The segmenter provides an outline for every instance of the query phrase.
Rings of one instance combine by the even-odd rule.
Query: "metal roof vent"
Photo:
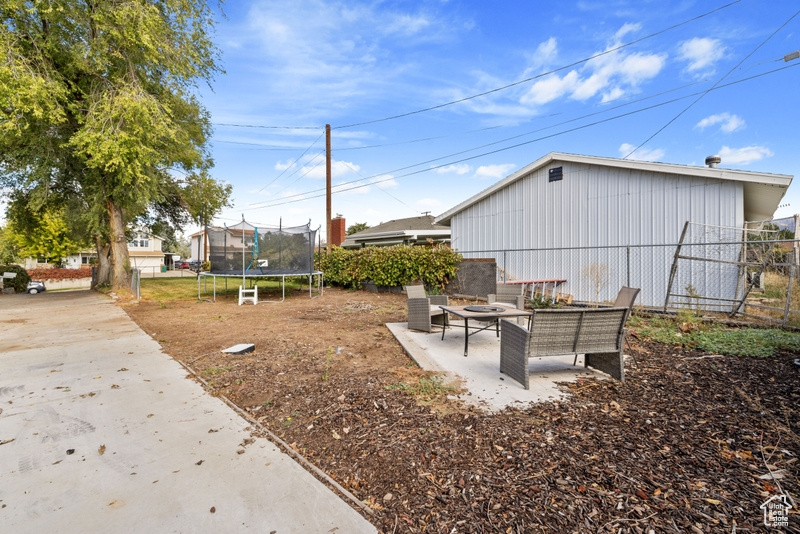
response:
[[[718,164],[722,161],[720,156],[718,155],[712,155],[705,158],[705,164],[710,168],[716,168]]]

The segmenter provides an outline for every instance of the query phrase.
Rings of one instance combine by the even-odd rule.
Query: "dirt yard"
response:
[[[761,504],[784,491],[793,499],[798,497],[797,457],[800,452],[800,368],[792,362],[799,355],[785,353],[769,359],[724,357],[680,350],[630,336],[633,346],[626,364],[627,383],[593,379],[563,386],[572,393],[568,399],[490,415],[454,400],[455,389],[416,368],[383,324],[405,321],[405,295],[326,289],[322,297],[309,300],[307,291],[287,295],[286,302],[238,306],[234,300],[124,303],[127,313],[173,357],[194,370],[214,394],[225,396],[358,498],[366,506],[353,505],[383,533],[535,533],[539,532],[690,533],[776,532],[765,524]],[[221,350],[240,343],[255,343],[255,353],[223,356]],[[783,532],[800,532],[796,503]]]

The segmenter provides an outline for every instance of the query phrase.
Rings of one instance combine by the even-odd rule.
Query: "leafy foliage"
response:
[[[529,308],[536,309],[541,309],[558,308],[560,307],[559,303],[553,301],[551,297],[547,296],[542,293],[535,293],[532,298],[528,299],[527,303]]]
[[[775,329],[747,328],[730,328],[717,324],[703,324],[682,322],[680,319],[676,320],[661,318],[654,318],[646,321],[630,323],[641,337],[683,348],[692,348],[711,353],[735,356],[769,357],[781,350],[800,352],[800,333]]]
[[[398,286],[421,280],[425,286],[432,288],[442,288],[456,275],[457,265],[461,260],[461,255],[444,245],[424,246],[414,246],[396,245],[389,247],[369,247],[353,250],[334,247],[330,254],[318,253],[316,259],[317,267],[324,272],[326,280],[347,287],[357,288],[366,281],[371,281],[380,286]]]
[[[61,265],[63,259],[81,250],[86,244],[72,239],[72,234],[63,215],[63,210],[50,210],[41,214],[40,219],[27,231],[18,231],[14,224],[10,225],[9,231],[18,248],[18,254],[22,257],[43,258],[49,263]]]
[[[128,253],[124,237],[125,227],[151,209],[177,223],[182,209],[194,218],[200,210],[194,190],[183,195],[181,190],[191,188],[193,177],[203,177],[212,164],[206,146],[211,129],[210,118],[194,94],[197,81],[209,80],[218,69],[215,63],[218,53],[210,38],[213,22],[210,4],[200,0],[154,0],[143,2],[32,2],[25,0],[6,0],[0,4],[0,50],[0,131],[0,184],[12,192],[23,191],[36,212],[52,196],[60,202],[80,202],[98,252],[100,278],[112,275],[115,288],[126,290],[129,274]],[[188,183],[175,175],[175,170],[188,177]]]
[[[13,236],[12,230],[7,225],[0,228],[0,264],[14,263],[20,259],[19,248]]]
[[[12,264],[10,265],[0,265],[0,274],[8,272],[16,273],[16,277],[4,279],[4,287],[9,288],[14,288],[14,292],[25,292],[27,288],[27,285],[31,278],[27,272],[23,267]]]
[[[347,236],[360,232],[369,228],[369,225],[366,223],[355,223],[349,226],[346,231]]]

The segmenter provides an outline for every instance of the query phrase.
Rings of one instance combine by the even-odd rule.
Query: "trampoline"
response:
[[[311,229],[310,224],[292,227],[258,227],[243,221],[230,227],[218,228],[207,228],[208,252],[211,269],[198,273],[198,299],[202,301],[203,295],[208,293],[208,281],[212,282],[212,300],[216,302],[217,278],[224,280],[227,288],[227,279],[240,279],[240,304],[245,293],[245,299],[257,304],[257,279],[280,279],[282,293],[280,301],[266,302],[281,302],[285,300],[285,288],[286,278],[308,277],[309,299],[323,294],[323,273],[314,269],[314,244],[317,231]],[[245,288],[249,282],[251,288]]]

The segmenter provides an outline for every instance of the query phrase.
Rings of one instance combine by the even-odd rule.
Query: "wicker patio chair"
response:
[[[510,307],[518,309],[524,309],[523,284],[509,284],[498,282],[496,285],[496,290],[495,294],[487,294],[487,302],[490,304],[496,304],[501,306]]]
[[[408,317],[408,328],[410,329],[428,332],[432,332],[432,325],[438,325],[445,329],[448,325],[448,314],[442,310],[439,306],[448,304],[450,299],[445,295],[426,295],[425,288],[421,285],[414,285],[412,286],[404,286],[407,295]]]
[[[623,307],[628,308],[628,313],[626,316],[626,321],[632,311],[634,303],[641,289],[623,286],[620,290],[612,307]]]

